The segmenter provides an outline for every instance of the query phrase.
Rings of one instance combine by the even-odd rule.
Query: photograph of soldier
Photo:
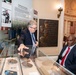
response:
[[[3,15],[5,18],[5,23],[9,23],[9,19],[10,17],[8,11],[9,10],[5,10],[4,12],[3,10]]]

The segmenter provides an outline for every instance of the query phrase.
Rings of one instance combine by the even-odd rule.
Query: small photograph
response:
[[[3,2],[8,3],[12,3],[12,0],[3,0]]]
[[[2,11],[2,23],[11,23],[11,11],[3,8]]]

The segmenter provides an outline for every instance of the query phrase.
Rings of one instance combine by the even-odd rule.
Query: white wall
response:
[[[61,17],[59,18],[57,18],[58,10],[57,10],[61,2],[62,7],[64,7],[64,0],[33,0],[33,8],[38,11],[38,19],[48,19],[55,20],[59,20],[58,31],[58,46],[56,47],[42,47],[41,49],[41,47],[38,49],[42,50],[50,55],[58,55],[62,47],[63,41],[63,31],[64,17],[64,12],[61,13]],[[39,30],[39,21],[38,23],[38,32]],[[39,32],[37,33],[39,34]],[[39,37],[39,35],[37,36]]]

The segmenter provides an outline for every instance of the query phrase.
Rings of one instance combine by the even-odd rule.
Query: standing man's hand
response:
[[[19,46],[18,51],[20,51],[18,54],[22,56],[24,56],[24,55],[29,53],[27,52],[22,50],[25,49],[30,49],[23,44],[19,44],[21,45]]]
[[[38,42],[37,40],[35,46],[38,46]]]
[[[20,44],[19,48],[18,49],[19,51],[25,49],[30,49],[23,44]]]

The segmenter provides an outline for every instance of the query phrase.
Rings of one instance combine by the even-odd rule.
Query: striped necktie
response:
[[[32,39],[35,44],[36,44],[36,40],[34,34],[32,32]]]

